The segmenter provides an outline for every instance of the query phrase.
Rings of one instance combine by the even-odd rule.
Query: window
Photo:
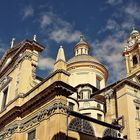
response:
[[[99,90],[100,89],[101,83],[101,78],[97,76],[96,81],[96,86]]]
[[[8,86],[3,92],[3,96],[2,109],[4,109],[6,105],[7,98],[8,90]]]
[[[101,114],[97,114],[97,119],[101,121],[102,119],[102,115]]]
[[[74,109],[74,103],[70,102],[69,103],[69,109],[73,111]]]
[[[35,140],[36,136],[36,130],[33,130],[29,132],[28,135],[28,140]]]
[[[88,88],[87,90],[85,89],[83,90],[81,90],[79,94],[79,98],[82,99],[90,99],[90,94],[91,92]]]
[[[136,118],[139,119],[140,119],[140,108],[136,106]]]
[[[90,97],[90,91],[88,90],[83,90],[83,99],[89,99]]]
[[[88,91],[83,91],[83,99],[88,99]]]
[[[98,102],[97,106],[97,110],[98,108],[100,111],[101,107],[101,106]]]
[[[132,59],[133,61],[133,66],[137,65],[138,64],[138,60],[136,55],[134,55]]]
[[[136,78],[138,81],[139,83],[140,81],[140,75],[137,75]]]

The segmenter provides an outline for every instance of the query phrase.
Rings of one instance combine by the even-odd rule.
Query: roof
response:
[[[89,62],[93,62],[101,64],[96,58],[88,55],[82,54],[84,55],[79,55],[75,56],[67,61],[67,64],[78,62],[84,62],[82,61]]]
[[[17,51],[21,50],[22,48],[26,46],[26,48],[28,43],[30,44],[28,45],[37,46],[36,50],[37,49],[40,53],[45,47],[37,42],[33,41],[31,41],[26,39],[17,44],[15,44],[13,48],[9,48],[5,53],[1,59],[0,63],[0,67],[2,65],[8,55],[12,53],[15,55]]]
[[[125,78],[121,80],[111,84],[104,88],[100,90],[99,90],[91,95],[91,97],[94,97],[96,95],[101,94],[101,93],[106,91],[110,89],[116,89],[121,86],[125,84],[130,85],[133,87],[135,87],[135,88],[140,90],[140,84],[137,83],[127,78]]]
[[[81,34],[80,39],[80,40],[75,46],[75,47],[81,45],[85,45],[89,46],[87,42],[83,40],[85,39],[84,38]]]

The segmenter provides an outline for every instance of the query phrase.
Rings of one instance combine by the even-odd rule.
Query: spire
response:
[[[11,48],[13,48],[15,42],[15,38],[12,38],[11,44]]]
[[[64,50],[62,46],[59,47],[61,48],[59,48],[56,60],[56,62],[59,60],[63,60],[65,63],[65,57]]]
[[[59,48],[56,60],[56,63],[54,65],[54,71],[62,69],[60,70],[66,70],[67,65],[66,64],[65,57],[64,50],[62,46],[59,47],[61,48]]]

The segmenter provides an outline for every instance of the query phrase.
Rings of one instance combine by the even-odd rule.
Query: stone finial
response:
[[[59,47],[61,48],[59,48],[56,60],[56,62],[59,60],[63,60],[65,63],[65,57],[64,50],[62,46]]]
[[[15,38],[12,38],[11,44],[11,48],[13,48],[15,42]]]
[[[33,41],[38,41],[36,39],[36,35],[33,36]]]

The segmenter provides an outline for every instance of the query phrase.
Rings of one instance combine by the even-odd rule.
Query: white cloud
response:
[[[58,42],[66,42],[70,43],[75,41],[78,40],[81,34],[81,32],[77,30],[74,30],[74,27],[68,22],[59,17],[55,14],[51,12],[47,12],[49,13],[45,13],[41,15],[40,21],[40,25],[44,33],[45,29],[48,33],[48,35],[50,39],[55,41]]]
[[[52,20],[50,16],[46,15],[42,15],[40,25],[41,23],[41,28],[45,28],[46,27],[52,23]]]
[[[23,17],[22,18],[23,20],[29,17],[33,16],[34,12],[34,8],[33,10],[32,6],[26,6],[25,8],[24,6],[23,13]]]
[[[124,43],[126,42],[130,32],[133,25],[135,25],[136,20],[140,19],[140,11],[139,7],[136,3],[132,2],[134,3],[130,2],[132,3],[128,3],[124,6],[119,7],[117,8],[117,12],[113,13],[112,12],[112,17],[107,20],[106,25],[98,32],[100,33],[109,31],[110,34],[106,34],[107,36],[102,40],[98,40],[92,44],[93,50],[94,50],[93,53],[99,60],[107,65],[109,70],[110,76],[110,77],[109,81],[113,82],[122,78],[125,77],[125,63],[124,59],[122,55],[123,47],[125,46]],[[116,0],[108,0],[108,3],[113,4],[115,4]],[[113,15],[116,15],[115,18]],[[97,49],[95,49],[95,45]]]
[[[44,70],[49,69],[47,70],[52,70],[54,65],[55,61],[53,58],[47,57],[42,57],[42,55],[39,59],[39,66],[38,64],[39,68],[39,69]]]
[[[140,19],[140,10],[138,4],[134,3],[129,3],[128,6],[127,4],[125,8],[124,6],[124,11],[126,14],[127,15],[132,17],[133,18]]]
[[[120,4],[124,1],[122,0],[107,0],[107,2],[105,3],[112,5],[112,6]]]
[[[125,73],[124,75],[124,73],[125,65],[123,64],[124,62],[123,63],[122,49],[124,45],[122,44],[124,43],[119,41],[119,40],[112,36],[109,36],[103,40],[99,42],[98,40],[94,42],[91,46],[93,47],[93,53],[97,58],[98,59],[102,62],[106,63],[106,64],[108,67],[110,75],[110,81],[114,81],[118,80],[122,78],[122,74],[124,78]],[[96,49],[97,47],[99,49]],[[95,47],[96,45],[96,48]]]
[[[118,30],[120,28],[118,23],[114,20],[112,19],[111,19],[107,20],[107,22],[106,29],[109,30]]]
[[[62,28],[54,30],[53,30],[50,35],[50,39],[52,39],[58,42],[65,41],[69,43],[73,42],[79,39],[79,38],[81,34],[79,31],[75,31],[71,32],[71,29],[67,27],[63,27],[65,28],[60,29]]]

